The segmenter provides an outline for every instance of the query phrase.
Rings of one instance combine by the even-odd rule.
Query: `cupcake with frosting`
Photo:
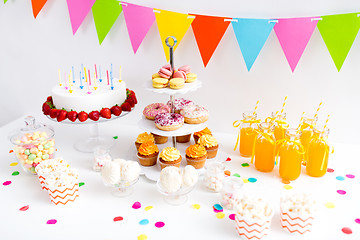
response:
[[[193,135],[195,143],[197,143],[200,137],[203,135],[207,134],[212,135],[212,133],[206,126],[206,128],[198,132],[194,132]]]
[[[159,160],[161,168],[162,169],[166,167],[171,166],[180,167],[180,165],[182,158],[179,150],[173,147],[166,147],[160,152],[159,156]]]
[[[217,139],[213,136],[209,134],[204,134],[206,135],[203,135],[199,138],[198,143],[203,146],[204,146],[207,152],[207,158],[210,159],[216,157],[219,145]]]
[[[168,141],[168,137],[166,136],[162,136],[152,133],[152,136],[153,134],[155,140],[155,144],[163,144],[167,142]]]
[[[155,141],[154,136],[150,133],[145,132],[140,134],[139,134],[135,142],[136,149],[138,150],[141,144],[145,142],[148,142],[149,141],[154,143]]]
[[[195,145],[190,145],[186,150],[186,156],[187,164],[192,166],[197,169],[204,167],[207,157],[207,151],[203,145],[197,144],[193,144]]]
[[[150,141],[147,142],[143,143],[142,143],[139,148],[138,151],[137,156],[141,165],[144,166],[152,166],[156,164],[157,159],[159,152],[157,145]]]

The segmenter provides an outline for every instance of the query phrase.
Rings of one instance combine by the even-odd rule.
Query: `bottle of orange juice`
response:
[[[240,126],[240,155],[243,157],[251,157],[255,140],[256,135],[257,137],[257,132],[259,120],[255,119],[257,118],[257,114],[254,112],[244,112],[243,114],[243,118],[242,122]]]
[[[275,127],[274,132],[275,138],[276,140],[280,140],[285,138],[285,132],[289,125],[286,121],[286,114],[285,112],[281,113],[276,112],[272,112],[271,114],[271,118],[274,119],[274,125]]]
[[[259,125],[260,129],[259,133],[256,138],[255,147],[255,149],[253,157],[255,157],[255,167],[260,171],[265,172],[269,172],[273,170],[275,163],[275,152],[276,142],[274,134],[274,127],[272,123],[264,122]]]
[[[328,160],[330,151],[330,146],[327,141],[329,130],[327,127],[316,126],[314,129],[314,134],[309,143],[308,148],[306,153],[307,157],[306,171],[309,176],[318,177],[322,177],[327,171]]]
[[[301,143],[303,146],[305,150],[305,152],[307,151],[310,140],[312,138],[313,134],[313,127],[314,127],[316,123],[318,118],[316,117],[312,117],[304,116],[303,121],[301,124],[300,129],[302,133],[301,136]],[[304,156],[305,163],[306,163],[307,157],[306,153]]]
[[[285,138],[282,142],[279,147],[280,164],[279,165],[279,173],[281,178],[287,180],[293,180],[297,179],[300,175],[301,171],[301,165],[305,151],[300,141],[301,132],[294,128],[288,128],[285,133]]]

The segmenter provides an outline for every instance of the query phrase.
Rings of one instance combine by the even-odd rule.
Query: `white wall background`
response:
[[[204,69],[191,27],[175,52],[175,65],[189,64],[203,82],[203,88],[184,96],[206,106],[212,113],[207,125],[214,131],[235,133],[232,122],[240,118],[243,111],[252,110],[257,99],[262,99],[258,110],[260,117],[264,118],[272,111],[280,109],[284,96],[288,96],[286,112],[291,125],[297,124],[303,111],[313,113],[322,99],[324,104],[320,114],[320,122],[324,122],[327,114],[331,114],[329,125],[331,129],[331,140],[339,142],[351,142],[360,143],[360,131],[358,126],[360,97],[360,39],[357,37],[340,72],[336,68],[318,30],[316,29],[294,73],[290,69],[274,32],[273,31],[249,73],[247,70],[231,26],[230,25],[206,69]],[[128,87],[136,91],[140,103],[135,111],[122,120],[120,124],[130,124],[140,118],[143,107],[153,102],[169,100],[167,96],[148,92],[141,87],[145,81],[150,81],[151,77],[166,61],[155,22],[139,49],[137,55],[133,53],[122,13],[101,46],[99,46],[92,14],[88,15],[74,37],[72,33],[66,0],[49,0],[35,20],[32,15],[31,0],[9,0],[5,5],[0,2],[0,84],[2,90],[0,97],[0,126],[25,114],[40,114],[42,104],[50,93],[51,87],[57,83],[58,68],[68,70],[73,65],[79,67],[81,63],[89,66],[95,64],[104,66],[113,63],[115,77],[118,73],[118,65],[123,67],[123,78],[127,83]],[[185,13],[196,13],[229,17],[262,18],[301,17],[356,12],[360,12],[360,0],[292,0],[233,0],[213,1],[203,0],[163,1],[159,0],[145,1],[134,0],[129,2],[151,7]]]

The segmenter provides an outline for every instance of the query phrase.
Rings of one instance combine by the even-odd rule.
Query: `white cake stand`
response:
[[[74,122],[71,121],[67,119],[63,121],[62,121],[58,123],[77,125],[88,125],[89,129],[89,136],[75,143],[74,142],[74,147],[77,151],[87,153],[92,153],[96,147],[102,146],[108,149],[112,147],[114,143],[114,139],[113,137],[105,136],[100,136],[99,133],[99,123],[108,122],[125,116],[131,112],[123,111],[120,116],[113,116],[109,119],[100,118],[98,121],[94,121],[90,119],[87,120],[81,123],[78,119]],[[47,114],[47,117],[51,120],[55,122],[59,122],[55,119],[51,119]],[[135,107],[130,110],[132,111]]]

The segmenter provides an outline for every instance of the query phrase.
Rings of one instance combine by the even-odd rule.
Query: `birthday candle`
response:
[[[113,75],[111,70],[110,74],[111,88],[112,91],[114,89],[113,84]],[[112,69],[112,64],[111,67]]]
[[[91,76],[89,68],[88,70],[88,75],[89,85],[91,85]]]
[[[97,90],[96,81],[96,73],[94,71],[94,90]]]
[[[83,64],[81,64],[81,69],[85,69],[83,66]],[[85,77],[85,72],[82,76],[83,80]]]
[[[99,78],[98,77],[97,72],[97,68],[95,63],[95,79]]]
[[[99,81],[102,82],[101,73],[101,66],[99,66]]]
[[[66,77],[66,73],[64,73],[64,77],[65,87],[66,91],[68,89]]]
[[[61,74],[60,69],[58,69],[59,79],[59,86],[62,86],[61,79]]]
[[[75,83],[75,79],[74,66],[72,66],[72,82]]]
[[[82,75],[80,70],[80,88],[83,89],[82,80]]]
[[[71,78],[71,72],[69,75],[69,91],[71,94],[73,90],[72,89],[72,85],[70,80]]]
[[[107,76],[107,85],[110,85],[109,80],[109,74],[108,70],[106,70]]]
[[[123,81],[122,80],[121,73],[122,68],[121,70],[121,66],[120,65],[119,74],[119,82]]]
[[[87,78],[87,74],[85,66],[84,69],[85,81],[88,82]]]

